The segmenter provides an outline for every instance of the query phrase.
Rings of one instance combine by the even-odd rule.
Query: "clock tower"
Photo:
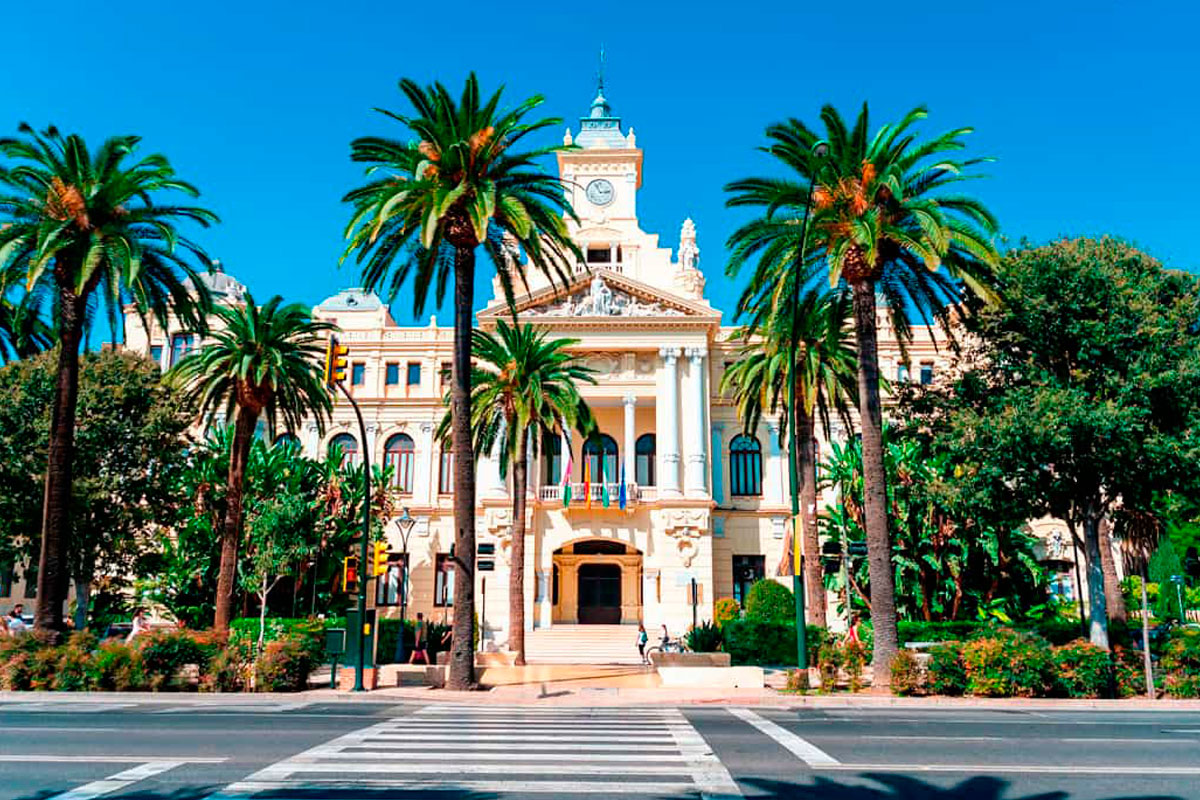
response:
[[[622,129],[621,118],[614,115],[605,95],[602,78],[588,115],[580,118],[580,131],[574,138],[568,128],[564,139],[565,144],[575,144],[578,149],[557,154],[559,171],[572,205],[583,226],[636,220],[636,193],[642,182],[642,152],[637,146],[632,128],[626,134]]]

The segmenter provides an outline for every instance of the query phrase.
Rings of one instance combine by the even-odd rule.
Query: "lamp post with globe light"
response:
[[[396,647],[396,663],[404,663],[404,628],[405,624],[408,589],[407,581],[408,563],[408,538],[414,526],[416,521],[409,513],[409,508],[403,507],[401,516],[394,520],[401,539],[401,561],[400,600],[401,604],[400,625]]]

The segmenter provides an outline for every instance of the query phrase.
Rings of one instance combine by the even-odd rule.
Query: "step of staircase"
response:
[[[549,628],[532,630],[526,633],[526,657],[528,663],[559,664],[639,664],[641,660],[636,647],[637,625],[564,625],[560,624]]]

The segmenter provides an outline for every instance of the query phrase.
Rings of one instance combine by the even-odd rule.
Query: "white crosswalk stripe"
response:
[[[743,796],[735,782],[697,730],[678,709],[618,709],[427,706],[406,717],[394,718],[337,738],[265,768],[213,796],[208,800],[242,800],[265,792],[276,798],[302,790],[344,794],[438,790],[495,794],[586,795],[604,794],[729,800]]]

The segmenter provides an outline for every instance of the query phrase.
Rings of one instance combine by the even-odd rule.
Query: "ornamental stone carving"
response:
[[[641,317],[671,317],[684,316],[684,312],[657,302],[644,302],[621,290],[611,288],[599,274],[595,274],[586,292],[578,292],[551,304],[528,309],[523,312],[526,316],[565,317],[595,317],[618,316]]]
[[[678,554],[684,566],[690,568],[694,560],[699,553],[701,537],[709,531],[709,510],[701,508],[677,508],[657,511],[659,525],[675,543]]]

